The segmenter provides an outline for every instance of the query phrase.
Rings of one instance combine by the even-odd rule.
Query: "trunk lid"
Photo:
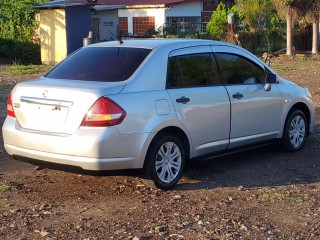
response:
[[[16,118],[21,127],[26,131],[44,132],[54,134],[73,134],[79,127],[85,115],[95,101],[102,96],[117,94],[125,87],[125,82],[96,82],[72,80],[52,79],[43,77],[38,79],[17,84],[12,92],[12,100]]]

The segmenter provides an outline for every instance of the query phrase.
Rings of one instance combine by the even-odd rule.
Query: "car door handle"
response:
[[[238,99],[238,100],[242,98],[243,98],[243,94],[240,94],[238,91],[236,94],[232,95],[232,97]]]
[[[176,102],[179,103],[185,104],[190,101],[190,99],[184,96],[183,96],[180,98],[176,99]]]

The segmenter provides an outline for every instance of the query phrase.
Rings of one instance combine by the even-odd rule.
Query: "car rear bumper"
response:
[[[148,133],[124,135],[119,134],[117,130],[113,127],[80,127],[75,134],[70,135],[54,134],[28,131],[21,128],[14,118],[7,117],[2,129],[5,149],[9,155],[18,156],[42,161],[79,167],[85,170],[92,170],[96,171],[103,170],[114,170],[123,169],[142,168],[147,148],[149,139],[153,134]]]
[[[57,164],[74,166],[79,167],[85,170],[99,171],[102,170],[117,170],[122,169],[135,168],[135,157],[111,158],[96,158],[84,157],[65,155],[58,154],[38,151],[27,149],[22,148],[7,144],[3,144],[8,154],[12,155],[19,159],[20,157],[34,159],[42,161],[49,163],[53,163]]]

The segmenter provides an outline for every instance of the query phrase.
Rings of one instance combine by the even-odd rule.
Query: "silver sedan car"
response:
[[[144,169],[145,178],[161,189],[170,189],[179,181],[187,159],[217,155],[260,144],[277,142],[284,150],[293,152],[301,149],[314,127],[314,105],[308,90],[282,78],[250,52],[231,44],[206,40],[176,40],[160,39],[158,40],[130,40],[122,42],[107,42],[90,45],[75,52],[41,78],[16,84],[10,95],[7,104],[7,116],[2,129],[5,149],[14,158],[37,164],[52,163],[62,166],[71,166],[89,170]]]

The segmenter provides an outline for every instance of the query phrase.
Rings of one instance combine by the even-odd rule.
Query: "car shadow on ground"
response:
[[[237,187],[242,186],[246,188],[283,186],[295,184],[303,184],[316,183],[320,182],[320,117],[319,119],[320,108],[317,108],[317,117],[315,133],[308,138],[305,147],[301,151],[294,153],[287,153],[280,150],[273,146],[266,146],[246,151],[211,159],[203,159],[191,160],[187,165],[184,175],[178,184],[174,189],[178,191],[184,191],[202,189],[212,189],[222,187]],[[136,170],[103,171],[99,172],[93,171],[85,171],[73,167],[63,166],[53,166],[48,167],[54,169],[86,175],[105,176],[142,177],[141,172]],[[0,157],[2,160],[2,166],[0,161],[0,167],[6,165],[11,158],[5,154],[3,148]],[[30,165],[20,164],[12,164],[15,169],[20,165],[22,170],[26,167],[31,168],[35,168]],[[2,137],[0,143],[3,147]]]
[[[293,153],[284,152],[273,146],[266,146],[246,151],[211,159],[203,159],[191,160],[188,164],[184,176],[175,189],[181,191],[185,190],[208,189],[223,187],[236,187],[243,186],[244,188],[263,187],[271,187],[295,184],[304,184],[320,182],[320,129],[320,125],[316,125],[315,134],[311,136],[307,139],[306,145],[301,151]]]

